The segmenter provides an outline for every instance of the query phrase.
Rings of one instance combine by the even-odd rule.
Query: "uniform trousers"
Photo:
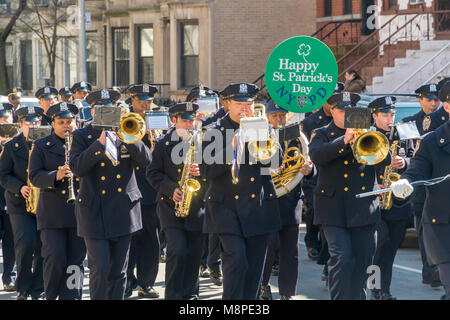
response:
[[[323,225],[323,230],[328,243],[330,258],[328,262],[329,274],[329,286],[330,296],[332,300],[366,300],[366,295],[365,288],[368,275],[367,268],[371,264],[375,248],[375,241],[374,237],[375,227],[374,225],[360,227],[348,228],[333,226]]]
[[[82,287],[84,275],[84,271],[83,262],[86,256],[86,247],[83,238],[77,236],[77,228],[62,228],[60,229],[44,229],[40,231],[42,244],[43,270],[44,287],[47,300],[54,300],[59,297],[60,300],[81,300],[82,296]]]
[[[131,238],[131,234],[111,239],[98,239],[84,238],[88,256],[88,265],[90,269],[89,282],[90,296],[91,300],[123,300],[125,291],[128,260]]]
[[[1,237],[2,246],[3,264],[3,269],[2,280],[3,284],[9,284],[12,282],[12,278],[14,275],[13,270],[15,263],[14,240],[13,233],[9,217],[5,211],[0,210]]]
[[[158,227],[159,223],[156,211],[156,205],[145,205],[141,204],[142,220],[143,228],[132,235],[127,275],[127,281],[136,281],[136,283],[142,287],[153,287],[158,273],[159,263],[160,245]],[[134,268],[136,268],[136,279],[134,273]]]
[[[41,251],[41,243],[39,234],[36,223],[36,217],[28,213],[24,214],[13,214],[9,215],[14,239],[14,244],[17,267],[16,291],[24,295],[31,295],[32,298],[37,298],[44,292],[43,275]]]
[[[295,224],[296,225],[286,225],[279,231],[274,233],[270,236],[263,276],[262,284],[266,286],[269,282],[273,264],[275,260],[276,254],[274,243],[279,243],[279,273],[278,278],[279,294],[286,296],[293,296],[296,294],[296,290],[298,277],[298,261],[299,239],[299,225]]]
[[[174,228],[168,228],[164,230],[167,243],[167,256],[165,274],[165,300],[182,300],[192,298],[199,295],[199,271],[203,239],[201,231],[190,231]]]
[[[231,234],[218,234],[220,240],[221,248],[223,275],[223,300],[253,300],[257,299],[257,295],[261,280],[267,250],[268,234],[254,236],[246,238],[242,236]]]

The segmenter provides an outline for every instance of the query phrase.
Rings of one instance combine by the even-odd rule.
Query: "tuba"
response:
[[[199,181],[190,176],[189,168],[192,163],[194,163],[195,149],[195,143],[202,133],[201,130],[201,122],[197,122],[196,125],[200,124],[200,128],[194,128],[194,131],[190,138],[190,146],[184,161],[184,165],[181,178],[179,184],[183,193],[181,201],[175,204],[175,213],[176,217],[183,218],[188,217],[193,197],[194,197],[195,192],[199,191],[201,186]]]
[[[288,193],[294,189],[302,179],[303,175],[300,171],[306,161],[309,159],[308,154],[308,141],[305,135],[301,131],[299,137],[295,139],[301,144],[301,150],[297,147],[292,147],[288,148],[288,141],[285,141],[285,148],[283,161],[281,167],[281,171],[271,176],[275,185],[276,193],[278,198]]]
[[[389,152],[389,142],[386,136],[379,132],[375,131],[367,131],[364,129],[357,129],[357,137],[352,144],[352,149],[354,156],[358,163],[369,165],[375,165],[384,160]]]

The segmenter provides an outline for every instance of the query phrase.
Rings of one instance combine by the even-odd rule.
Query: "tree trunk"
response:
[[[5,95],[7,91],[10,87],[7,70],[6,61],[6,43],[0,43],[0,93]]]

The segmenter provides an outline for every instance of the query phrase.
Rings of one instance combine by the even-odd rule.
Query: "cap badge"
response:
[[[238,91],[242,94],[247,94],[248,92],[247,84],[240,84],[240,91]]]
[[[35,109],[34,106],[28,106],[28,114],[34,114],[35,113]]]
[[[82,81],[80,84],[80,87],[86,87],[86,82]]]
[[[67,103],[63,102],[64,103],[61,103],[60,107],[60,111],[68,111],[68,108]]]
[[[350,96],[350,92],[344,92],[343,95],[343,101],[348,102],[352,101],[351,100]]]
[[[149,93],[150,89],[149,84],[143,84],[143,90],[142,88],[143,93]]]
[[[101,99],[110,99],[110,95],[108,90],[106,89],[102,89],[101,92]]]
[[[386,105],[392,105],[393,103],[391,97],[386,97],[385,100]]]
[[[430,92],[437,92],[437,89],[435,84],[431,84],[429,88],[430,88]]]
[[[44,89],[44,93],[46,94],[50,93],[50,88],[49,87],[45,87]]]
[[[186,111],[191,112],[193,111],[193,107],[192,102],[187,102],[186,105]]]

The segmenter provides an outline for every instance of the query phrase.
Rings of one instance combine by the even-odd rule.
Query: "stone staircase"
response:
[[[386,45],[384,48],[384,54],[370,63],[370,65],[364,67],[361,72],[361,76],[366,81],[368,93],[390,93],[399,85],[429,60],[450,41],[448,40],[433,40],[425,41],[399,42],[393,45]],[[438,75],[432,76],[450,61],[450,46],[438,56],[430,63],[398,89],[396,93],[413,93],[415,89],[433,77],[432,81],[437,82],[437,76],[449,76],[450,74],[450,66],[441,71]]]

